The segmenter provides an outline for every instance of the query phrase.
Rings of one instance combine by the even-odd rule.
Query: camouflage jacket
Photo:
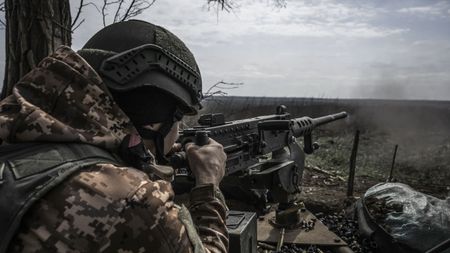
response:
[[[34,205],[23,218],[21,226],[10,244],[8,252],[215,252],[227,252],[228,238],[225,222],[226,206],[218,190],[209,185],[194,188],[191,193],[189,210],[174,204],[174,195],[170,182],[150,179],[147,174],[131,167],[120,167],[105,163],[87,167],[76,173],[63,183],[54,188]],[[85,61],[68,47],[61,47],[56,53],[46,58],[20,81],[14,87],[13,94],[0,102],[0,138],[7,143],[38,142],[88,143],[116,153],[123,138],[128,134],[136,135],[136,131],[129,120],[113,101],[101,79]]]

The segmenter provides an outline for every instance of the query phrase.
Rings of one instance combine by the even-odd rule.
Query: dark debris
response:
[[[377,246],[375,242],[367,239],[360,236],[358,232],[358,223],[356,219],[346,217],[345,215],[336,213],[329,215],[321,215],[320,212],[317,216],[321,222],[325,224],[329,229],[337,235],[348,244],[351,249],[356,253],[372,253],[376,252]]]
[[[356,253],[376,253],[377,246],[375,242],[361,237],[358,232],[358,224],[356,219],[349,218],[342,214],[334,213],[329,215],[325,215],[322,213],[317,213],[316,215],[319,220],[323,223],[333,232],[348,244],[351,249]],[[330,253],[334,252],[331,249],[323,247],[319,247],[315,245],[303,245],[287,244],[282,247],[280,251],[265,251],[260,249],[259,253],[260,252],[290,253]]]

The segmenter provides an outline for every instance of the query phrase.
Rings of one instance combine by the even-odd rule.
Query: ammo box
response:
[[[226,223],[228,229],[229,235],[229,253],[257,253],[257,228],[256,213],[252,212],[233,211],[229,211]]]

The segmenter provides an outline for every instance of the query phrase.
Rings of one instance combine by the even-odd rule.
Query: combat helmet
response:
[[[109,89],[118,92],[124,92],[143,87],[152,87],[168,93],[176,98],[184,115],[194,115],[201,109],[202,89],[201,75],[193,54],[179,38],[164,28],[141,20],[131,20],[113,24],[102,29],[93,36],[89,40],[79,52],[101,76]]]
[[[136,20],[131,20],[113,24],[104,28],[91,37],[78,53],[93,67],[102,78],[113,98],[133,123],[141,136],[147,139],[153,139],[156,145],[156,158],[161,164],[167,161],[164,156],[164,138],[170,131],[175,121],[180,121],[183,115],[196,115],[201,108],[202,90],[201,75],[193,54],[179,38],[164,28],[144,21]],[[145,128],[146,124],[161,122],[162,126],[156,131]]]

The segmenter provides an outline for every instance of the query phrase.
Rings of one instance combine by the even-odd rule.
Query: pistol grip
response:
[[[201,146],[206,145],[209,141],[209,136],[208,138],[209,131],[197,131],[195,137],[195,143],[197,146]]]
[[[186,154],[183,150],[182,152],[178,152],[174,154],[171,156],[169,161],[171,166],[175,169],[182,168],[184,168],[188,166],[187,157],[186,159]]]

